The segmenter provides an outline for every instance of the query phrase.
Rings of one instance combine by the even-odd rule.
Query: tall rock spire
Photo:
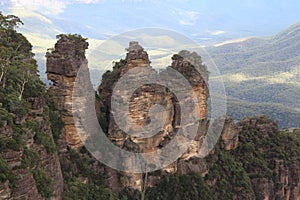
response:
[[[72,97],[75,84],[75,81],[80,81],[83,88],[92,87],[90,80],[87,64],[87,60],[85,56],[85,51],[88,47],[88,44],[85,39],[78,35],[61,35],[53,50],[46,55],[47,59],[47,78],[53,83],[50,87],[48,91],[51,96],[56,107],[61,113],[63,121],[65,124],[64,132],[60,139],[60,148],[63,152],[66,148],[68,146],[74,149],[79,149],[84,145],[80,136],[85,133],[78,133],[81,131],[85,131],[75,126],[72,111]],[[84,76],[77,77],[79,70],[85,71]]]

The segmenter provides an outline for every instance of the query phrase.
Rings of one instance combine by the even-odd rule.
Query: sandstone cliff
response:
[[[263,157],[266,159],[270,174],[259,172],[257,168],[253,167],[248,172],[250,175],[252,185],[257,199],[277,199],[296,200],[300,199],[300,170],[299,155],[290,154],[291,151],[299,149],[295,144],[291,142],[289,137],[293,136],[300,137],[289,131],[285,131],[285,134],[279,130],[277,123],[269,119],[265,116],[254,118],[246,118],[240,122],[238,124],[240,131],[240,139],[245,147],[246,142],[255,142],[256,146],[260,146],[256,157]],[[246,138],[250,136],[249,131],[250,130],[256,134],[254,140],[249,140]],[[278,147],[271,143],[277,143]],[[263,166],[256,166],[261,168]]]
[[[148,152],[155,151],[163,147],[175,136],[180,125],[180,109],[175,95],[169,89],[157,84],[150,84],[137,86],[137,90],[134,93],[129,103],[129,111],[130,115],[126,117],[133,119],[133,123],[128,125],[122,130],[118,126],[114,119],[110,106],[112,89],[118,80],[131,69],[135,68],[135,72],[140,75],[144,75],[141,80],[148,78],[149,74],[154,73],[158,73],[151,67],[147,52],[136,42],[130,42],[126,59],[116,64],[112,72],[108,72],[103,75],[102,82],[98,90],[99,95],[104,101],[103,106],[107,108],[107,115],[106,115],[108,126],[108,137],[117,145],[123,148],[137,152]],[[205,133],[207,128],[207,102],[208,96],[207,75],[200,72],[186,59],[192,57],[200,57],[187,51],[183,51],[172,57],[173,61],[171,67],[179,72],[188,80],[192,87],[194,97],[197,101],[199,110],[190,111],[199,113],[199,119],[201,126],[198,134],[193,144],[181,159],[188,160],[193,157],[197,156],[201,140]],[[164,107],[166,113],[165,116],[165,123],[161,129],[152,137],[142,139],[127,134],[125,130],[136,129],[145,126],[149,123],[149,113],[151,108],[154,104],[158,104]],[[143,181],[142,174],[127,174],[123,180],[125,185],[136,189],[141,190]],[[188,164],[190,167],[185,167],[184,160],[177,164],[173,164],[166,168],[166,171],[174,173],[178,170],[184,173],[188,173],[188,171],[193,171],[193,165],[195,169],[200,168],[194,164]],[[198,68],[202,69],[202,71],[206,71],[206,67],[200,61]],[[125,96],[129,92],[125,87],[120,96]],[[157,112],[155,114],[158,119],[163,113]],[[185,99],[186,102],[193,100],[191,99]],[[130,177],[129,180],[124,180],[126,177]],[[192,168],[188,170],[185,168]]]
[[[119,175],[111,173],[111,186],[116,182],[121,182],[122,186],[130,187],[136,189],[141,190],[145,183],[148,187],[152,187],[159,183],[162,177],[167,176],[174,173],[183,175],[193,173],[198,173],[207,180],[207,184],[214,186],[218,189],[221,180],[208,178],[224,160],[228,154],[239,155],[251,141],[246,142],[242,136],[242,143],[239,142],[239,135],[247,133],[248,129],[258,134],[266,140],[273,140],[280,132],[276,123],[263,117],[250,119],[248,118],[236,125],[232,119],[228,117],[225,118],[224,126],[218,144],[209,157],[205,159],[199,159],[197,155],[203,138],[205,136],[209,122],[206,117],[208,108],[207,101],[208,96],[207,77],[203,73],[199,74],[198,71],[207,72],[205,66],[202,66],[200,57],[187,51],[182,51],[172,57],[173,61],[171,67],[181,73],[189,82],[192,86],[195,95],[198,99],[199,106],[200,120],[200,125],[197,136],[187,152],[171,165],[165,168],[159,173],[149,173],[146,184],[144,174],[134,174],[122,173]],[[99,86],[98,93],[103,100],[103,104],[101,110],[106,112],[105,118],[107,124],[107,133],[109,138],[117,145],[125,149],[137,152],[145,152],[154,151],[162,147],[168,143],[176,133],[176,127],[179,123],[180,113],[173,93],[158,85],[144,85],[135,91],[129,105],[130,115],[134,120],[136,126],[142,126],[147,124],[149,109],[154,104],[159,104],[164,106],[166,111],[166,122],[160,132],[153,137],[144,139],[136,138],[126,134],[126,131],[120,129],[114,120],[110,106],[112,89],[117,82],[128,70],[142,66],[146,66],[152,71],[147,53],[137,42],[132,42],[129,47],[126,59],[121,61],[116,64],[112,71],[104,74],[101,85]],[[235,198],[240,199],[270,199],[281,198],[293,200],[299,198],[299,163],[293,161],[287,165],[282,161],[277,159],[261,158],[263,161],[250,160],[251,155],[248,162],[247,159],[231,158],[245,166],[242,177],[251,177],[244,180],[249,186],[244,192],[240,192],[237,185]],[[266,173],[259,174],[260,167],[256,166],[255,162],[266,162],[264,165]],[[191,62],[200,64],[200,71],[195,69]],[[230,179],[230,176],[235,176],[236,171],[232,171],[225,175]],[[229,159],[225,161],[233,165],[235,161]],[[253,167],[247,167],[246,162],[252,163]],[[274,180],[270,178],[272,173],[275,173]],[[123,95],[126,95],[126,88],[124,88]],[[252,133],[251,131],[251,137],[257,137]],[[264,151],[277,151],[273,149]],[[224,151],[229,152],[224,155]],[[259,147],[259,141],[256,142]],[[281,189],[278,192],[279,185]],[[255,151],[262,150],[260,148]]]
[[[55,147],[52,135],[49,118],[48,108],[43,97],[27,98],[28,110],[28,115],[23,119],[23,123],[19,125],[24,133],[21,143],[25,145],[19,148],[11,150],[8,149],[0,153],[2,159],[4,159],[8,165],[8,167],[12,169],[12,173],[15,178],[13,181],[14,187],[11,188],[9,180],[3,184],[0,183],[0,195],[1,199],[45,199],[43,197],[50,195],[48,199],[61,199],[63,192],[63,179],[59,159]],[[1,136],[6,135],[6,137],[12,137],[16,134],[6,121],[1,128],[0,126]],[[50,181],[47,190],[49,193],[41,196],[41,193],[45,188],[41,185],[42,183],[36,181],[47,181],[45,180],[38,180],[40,177],[40,172],[42,173],[44,178],[46,178]]]
[[[74,149],[79,149],[83,146],[83,142],[80,135],[85,135],[84,130],[76,127],[75,122],[73,118],[72,105],[72,98],[74,87],[76,81],[81,84],[84,89],[86,84],[91,87],[87,65],[87,60],[85,56],[85,51],[88,47],[88,43],[83,38],[75,36],[68,35],[61,35],[53,50],[47,53],[47,79],[53,82],[48,91],[55,105],[57,110],[60,111],[61,116],[64,123],[65,124],[63,132],[60,139],[60,151],[66,151],[66,147],[68,146]],[[79,70],[87,70],[87,77],[83,77],[77,78],[77,74]],[[77,131],[81,131],[80,133]]]
[[[53,131],[56,125],[52,123],[51,116],[52,113],[48,103],[45,86],[39,78],[36,60],[32,51],[32,46],[24,36],[16,31],[17,25],[22,24],[21,20],[17,17],[12,15],[5,16],[0,12],[0,31],[0,47],[1,51],[0,58],[1,67],[0,90],[0,199],[62,199],[63,191],[63,179],[56,147],[53,136],[55,134]]]

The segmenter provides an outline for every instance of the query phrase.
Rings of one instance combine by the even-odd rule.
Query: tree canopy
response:
[[[14,29],[18,27],[19,25],[23,25],[23,22],[21,21],[19,17],[12,15],[6,15],[8,16],[3,15],[1,11],[0,12],[0,27],[6,29]]]

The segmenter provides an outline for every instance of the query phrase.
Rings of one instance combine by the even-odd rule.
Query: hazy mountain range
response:
[[[228,36],[224,37],[218,37],[209,43],[205,42],[201,43],[215,62],[219,69],[222,75],[217,77],[210,77],[214,79],[222,78],[225,84],[228,97],[228,112],[236,119],[249,115],[266,114],[278,120],[280,125],[289,127],[300,126],[300,74],[300,23],[296,23],[287,29],[273,36],[263,37],[249,37],[226,40]],[[109,68],[111,61],[121,59],[120,54],[105,52],[100,53],[106,55],[106,59],[99,57],[99,46],[107,39],[111,36],[110,27],[105,27],[100,31],[87,25],[83,26],[70,21],[49,17],[38,12],[20,9],[14,11],[14,14],[20,16],[25,25],[18,29],[22,32],[34,46],[34,52],[38,61],[40,73],[42,80],[46,81],[45,66],[45,54],[48,48],[52,48],[56,40],[55,35],[62,33],[84,33],[83,36],[88,35],[90,45],[87,54],[90,66],[92,80],[95,86],[99,83],[102,73]],[[171,62],[170,58],[173,53],[161,48],[153,50],[149,49],[147,50],[153,63],[164,65]],[[116,46],[120,49],[125,53],[125,46]],[[161,37],[162,40],[170,38]]]
[[[299,126],[300,116],[300,37],[300,23],[296,23],[287,29],[273,36],[262,38],[249,38],[243,41],[226,44],[208,48],[210,54],[217,65],[221,73],[226,86],[226,90],[229,97],[229,113],[237,118],[244,116],[242,115],[266,114],[278,120],[282,126]]]

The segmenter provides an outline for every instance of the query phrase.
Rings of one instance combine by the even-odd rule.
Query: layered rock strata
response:
[[[47,54],[47,76],[48,80],[52,81],[52,85],[49,87],[48,91],[55,105],[57,110],[61,112],[62,119],[65,125],[64,130],[61,136],[60,143],[61,151],[65,151],[67,146],[79,150],[83,145],[83,140],[85,133],[84,129],[77,127],[73,118],[73,113],[72,108],[73,102],[73,93],[75,84],[80,85],[84,88],[89,87],[89,90],[92,86],[90,80],[87,64],[87,60],[85,56],[85,51],[88,47],[88,43],[83,39],[74,41],[76,39],[63,35],[58,41],[55,45],[55,48],[51,52]],[[85,75],[79,77],[77,76],[78,72]]]

